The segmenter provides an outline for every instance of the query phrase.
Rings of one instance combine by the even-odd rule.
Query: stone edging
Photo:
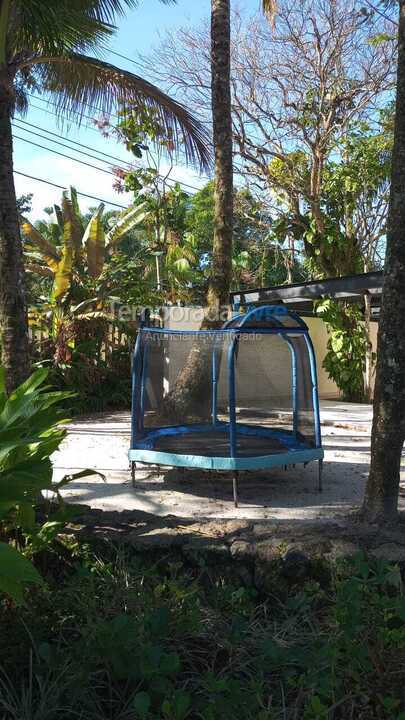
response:
[[[354,515],[343,521],[326,522],[265,520],[261,521],[218,520],[202,519],[197,521],[170,516],[157,517],[141,511],[105,511],[87,508],[74,524],[69,525],[65,532],[83,539],[102,538],[124,543],[139,551],[149,550],[166,551],[175,548],[187,556],[209,555],[224,559],[265,563],[284,559],[298,553],[302,560],[331,560],[352,556],[361,551],[373,557],[393,562],[405,563],[405,523],[401,522],[397,525],[390,527],[367,526],[357,522]]]

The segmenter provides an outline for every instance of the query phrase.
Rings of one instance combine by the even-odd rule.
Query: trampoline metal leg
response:
[[[233,492],[234,504],[235,508],[238,508],[238,473],[236,470],[233,475]]]
[[[318,491],[322,493],[323,487],[323,461],[321,458],[318,462]]]
[[[132,487],[135,487],[136,471],[136,462],[132,461],[131,464],[131,475]]]

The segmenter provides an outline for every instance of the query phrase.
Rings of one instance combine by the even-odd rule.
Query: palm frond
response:
[[[22,85],[15,85],[15,92],[14,105],[15,109],[18,113],[20,115],[24,117],[27,113],[28,109],[28,100],[27,95]]]
[[[23,65],[35,65],[44,91],[53,95],[59,115],[79,122],[84,114],[97,108],[100,113],[109,114],[121,106],[131,109],[136,112],[137,107],[147,108],[156,116],[163,128],[164,137],[171,139],[176,150],[183,150],[187,162],[197,164],[206,171],[212,163],[207,132],[201,123],[192,116],[187,109],[151,83],[137,75],[95,58],[75,53],[70,53],[62,56],[52,57],[38,57],[23,61]]]
[[[107,20],[113,18],[113,14],[108,6],[114,4],[113,0],[52,0],[13,0],[17,10],[11,15],[9,33],[11,37],[11,52],[14,57],[18,57],[20,53],[43,53],[57,55],[65,53],[73,49],[83,51],[91,49],[96,49],[100,42],[107,40],[111,36],[113,29]],[[120,1],[118,5],[123,6]]]
[[[83,51],[90,48],[97,49],[101,40],[108,38],[113,33],[116,18],[123,15],[126,8],[135,8],[140,0],[13,0],[14,12],[10,13],[8,34],[12,41],[10,50],[14,56],[18,56],[21,51],[40,52],[51,54],[59,54],[73,49]],[[160,0],[166,4],[175,3],[177,0]]]
[[[93,0],[89,0],[89,4],[97,5],[96,10],[98,18],[103,22],[113,22],[115,17],[118,15],[123,15],[125,11],[125,7],[133,8],[138,6],[140,0],[97,0],[96,4]],[[159,0],[164,4],[176,4],[177,0]]]

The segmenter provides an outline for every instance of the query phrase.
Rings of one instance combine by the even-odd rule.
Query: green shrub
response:
[[[66,410],[70,416],[113,410],[129,409],[131,400],[131,370],[130,351],[125,347],[114,350],[110,355],[107,362],[100,357],[98,352],[92,343],[88,342],[79,345],[72,351],[70,361],[55,366],[52,361],[43,361],[39,364],[49,369],[49,377],[53,386],[63,392],[69,393],[64,404]]]
[[[351,402],[364,402],[364,378],[367,344],[367,338],[361,311],[357,306],[344,304],[328,299],[317,304],[317,313],[325,323],[328,331],[327,351],[322,365],[330,378],[334,381],[341,392],[343,400]]]
[[[48,372],[43,369],[37,371],[7,398],[4,370],[0,368],[0,537],[9,542],[0,542],[0,590],[9,594],[15,602],[22,602],[24,586],[28,583],[41,584],[41,579],[35,568],[21,552],[28,556],[50,544],[68,519],[77,513],[77,507],[65,506],[59,492],[64,485],[76,478],[91,474],[88,469],[77,474],[65,476],[60,482],[54,483],[51,456],[58,448],[68,431],[61,425],[64,419],[64,411],[60,408],[61,403],[71,397],[71,393],[52,392],[44,383]],[[42,495],[43,490],[49,492],[54,499],[42,504],[40,517],[36,511],[39,501],[44,499]]]
[[[55,706],[64,707],[61,718],[80,717],[86,720],[283,720],[345,720],[352,717],[361,720],[404,720],[405,608],[400,570],[384,562],[369,562],[362,556],[334,567],[324,588],[317,581],[291,582],[286,595],[281,576],[274,575],[274,590],[270,596],[253,595],[250,588],[230,579],[230,568],[203,571],[185,566],[173,552],[161,559],[103,545],[82,547],[74,543],[70,548],[77,568],[61,582],[59,572],[48,589],[42,589],[32,597],[31,606],[0,614],[0,663],[7,678],[3,691],[0,680],[0,716],[6,699],[33,685],[30,715],[15,714],[10,717],[37,717],[48,686],[52,688],[54,718],[58,717]]]

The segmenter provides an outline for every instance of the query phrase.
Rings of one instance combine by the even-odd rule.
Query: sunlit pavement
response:
[[[170,515],[186,518],[250,518],[305,519],[336,518],[344,516],[360,504],[368,471],[372,406],[323,401],[321,405],[322,434],[325,452],[324,475],[324,491],[320,494],[317,490],[317,463],[311,463],[305,468],[301,465],[294,468],[249,472],[241,474],[239,484],[240,507],[234,509],[231,475],[189,470],[184,472],[174,469],[159,470],[153,467],[143,466],[137,470],[135,488],[132,487],[127,458],[130,429],[130,415],[126,412],[111,413],[78,420],[69,425],[69,434],[62,447],[54,456],[56,481],[66,474],[88,468],[98,470],[106,479],[95,476],[75,481],[64,489],[63,495],[72,502],[81,502],[96,508],[112,510],[139,510],[161,516]],[[405,486],[405,464],[402,478]],[[405,506],[405,497],[399,501]]]

